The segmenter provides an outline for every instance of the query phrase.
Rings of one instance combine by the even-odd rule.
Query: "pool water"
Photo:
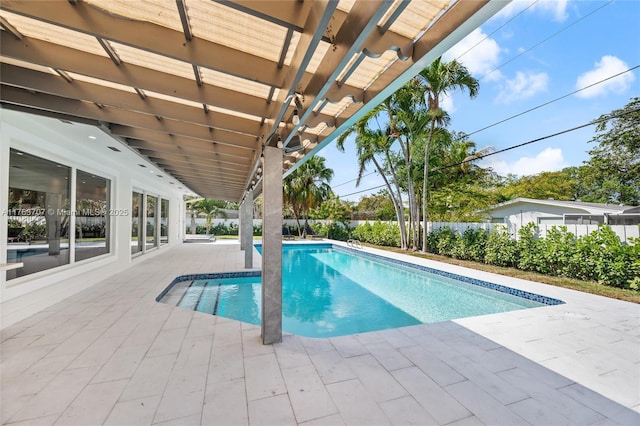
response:
[[[283,331],[309,337],[331,337],[425,323],[430,323],[472,316],[544,306],[542,303],[477,285],[375,258],[357,255],[329,245],[285,245],[283,251]],[[200,278],[183,281],[171,288],[161,300],[198,311],[259,325],[261,316],[261,277],[256,275],[225,278]]]

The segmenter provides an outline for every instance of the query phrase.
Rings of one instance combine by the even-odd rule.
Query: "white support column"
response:
[[[263,345],[277,343],[282,341],[282,220],[283,216],[282,209],[283,196],[282,183],[282,149],[266,146],[264,150],[263,181],[263,212],[262,245],[262,295],[261,332]]]
[[[241,248],[245,250],[245,269],[251,269],[253,266],[253,190],[247,191],[247,193],[241,209]]]

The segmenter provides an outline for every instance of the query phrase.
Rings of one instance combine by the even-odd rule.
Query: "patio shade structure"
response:
[[[285,176],[427,65],[504,6],[506,1],[295,0],[283,1],[149,0],[109,0],[27,1],[3,0],[0,6],[0,80],[0,99],[4,107],[95,125],[119,139],[201,196],[238,202],[262,180],[261,156],[266,145],[283,147],[283,172]]]

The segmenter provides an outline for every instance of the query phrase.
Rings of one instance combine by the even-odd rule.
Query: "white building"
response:
[[[514,227],[520,227],[532,222],[538,225],[596,224],[627,225],[640,224],[640,207],[610,204],[590,203],[577,201],[543,200],[524,198],[517,198],[512,200],[492,206],[484,211],[492,223],[504,223]]]

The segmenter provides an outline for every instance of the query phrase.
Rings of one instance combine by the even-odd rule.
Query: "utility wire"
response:
[[[494,123],[486,126],[477,130],[465,135],[470,136],[495,126],[503,123],[512,119],[533,111],[570,96],[597,85],[626,73],[634,70],[640,68],[640,64],[621,72],[589,85],[554,99],[519,113]]]
[[[431,172],[438,171],[462,165],[463,164],[479,160],[494,155],[534,143],[574,131],[590,126],[594,125],[616,118],[640,111],[640,108],[637,109],[626,111],[616,115],[611,115],[568,129],[545,136],[532,140],[515,145],[496,151],[470,159],[459,162],[436,168],[430,170]],[[369,188],[355,192],[338,196],[339,198],[354,195],[365,192],[381,188],[386,186],[385,184]]]
[[[332,185],[332,188],[336,188],[344,185],[351,182],[358,180],[358,178],[353,178],[355,179],[352,179],[336,185]],[[375,171],[371,171],[373,172],[370,172],[361,176],[361,178],[364,177],[366,177],[375,173],[377,172]]]
[[[505,62],[504,62],[492,70],[483,75],[481,79],[488,76],[488,75],[510,63],[521,56],[527,53],[561,33],[599,11],[613,2],[613,0],[610,1],[595,9],[566,26],[555,32],[550,35],[527,49],[514,56]]]
[[[640,108],[614,115],[611,115],[568,129],[545,136],[519,144],[515,145],[483,155],[452,164],[432,169],[431,170],[432,172],[454,167],[467,163],[485,158],[494,155],[517,148],[554,137],[590,126],[594,125],[616,118],[622,117],[622,116],[640,111]]]

